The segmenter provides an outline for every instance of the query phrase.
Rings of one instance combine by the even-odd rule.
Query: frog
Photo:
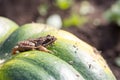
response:
[[[12,54],[14,54],[27,51],[33,50],[37,50],[46,52],[51,53],[51,51],[47,49],[48,44],[49,45],[51,45],[58,39],[54,36],[49,35],[42,37],[41,37],[34,39],[29,39],[22,41],[18,42],[14,48],[12,50]]]

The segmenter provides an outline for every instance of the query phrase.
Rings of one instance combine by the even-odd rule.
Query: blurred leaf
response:
[[[80,5],[80,8],[79,13],[83,15],[88,15],[86,14],[94,13],[94,11],[95,11],[93,6],[92,5],[89,1],[82,1]]]
[[[120,57],[117,57],[115,60],[116,65],[120,67]]]
[[[110,22],[116,22],[119,26],[120,24],[120,0],[117,1],[117,2],[112,5],[110,9],[109,9],[104,13],[104,17]]]
[[[49,8],[47,4],[43,4],[38,7],[38,11],[40,15],[45,16],[48,12],[48,8]]]
[[[60,9],[65,10],[71,7],[72,4],[74,0],[55,0],[55,5],[59,7]]]
[[[63,26],[66,27],[74,26],[78,26],[82,25],[86,23],[87,19],[85,16],[81,16],[77,14],[73,13],[75,14],[73,14],[67,18],[66,17],[63,21]]]

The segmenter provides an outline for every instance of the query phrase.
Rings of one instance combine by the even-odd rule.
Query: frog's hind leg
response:
[[[12,55],[16,55],[14,54],[19,53],[19,49],[18,46],[15,46],[12,50]]]
[[[40,45],[39,47],[38,45],[37,49],[40,51],[49,52],[47,53],[51,53],[53,52],[49,50],[45,47]]]

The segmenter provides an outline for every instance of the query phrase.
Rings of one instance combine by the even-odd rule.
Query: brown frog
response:
[[[36,39],[29,39],[24,41],[20,41],[14,48],[13,47],[12,54],[15,54],[21,52],[32,50],[38,50],[48,52],[52,52],[46,48],[49,44],[50,45],[56,41],[56,38],[54,36],[48,35],[47,36],[38,38]]]

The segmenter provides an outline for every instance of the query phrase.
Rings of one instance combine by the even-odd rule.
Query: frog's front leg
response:
[[[19,48],[20,47],[16,46],[12,49],[12,53],[13,55],[17,53],[18,50],[19,52]]]

